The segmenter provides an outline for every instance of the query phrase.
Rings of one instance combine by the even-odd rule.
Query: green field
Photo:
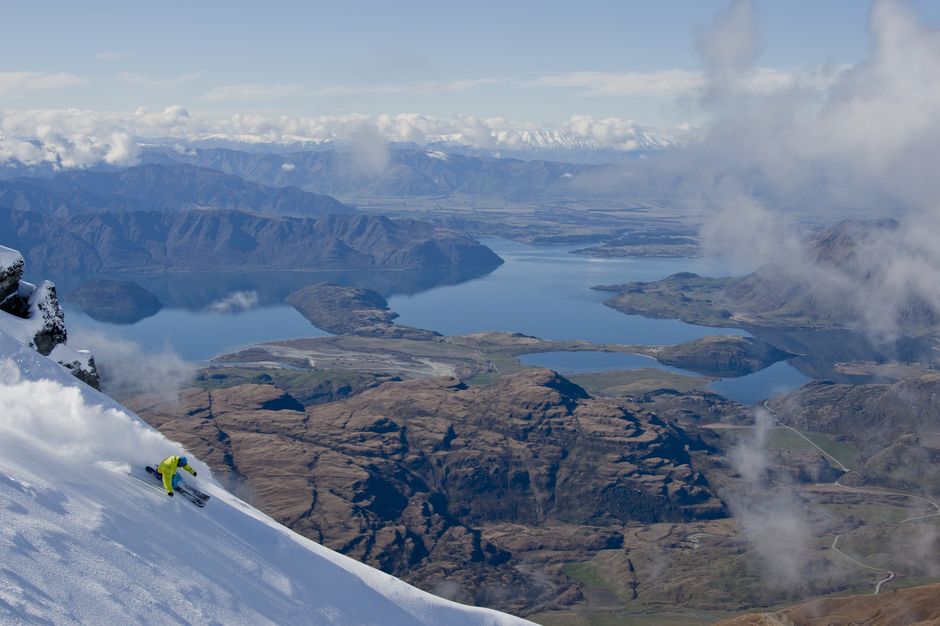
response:
[[[706,377],[688,376],[653,368],[642,368],[642,369],[606,372],[576,374],[568,376],[570,380],[585,388],[589,393],[614,396],[635,395],[658,389],[666,388],[684,392],[694,389],[701,389],[714,379]]]
[[[819,433],[802,432],[806,439],[789,429],[782,427],[773,427],[768,436],[767,447],[788,450],[817,450],[810,441],[843,464],[852,471],[858,467],[857,459],[860,452],[856,447],[847,442],[836,441],[832,435]],[[729,445],[733,445],[743,438],[750,436],[751,427],[730,429],[714,429]]]

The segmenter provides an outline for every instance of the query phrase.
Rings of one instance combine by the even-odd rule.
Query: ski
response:
[[[204,508],[206,504],[206,500],[201,499],[193,493],[189,491],[183,487],[177,486],[175,489],[176,493],[178,493],[187,499],[199,508]]]
[[[210,495],[206,494],[186,483],[184,484],[185,488],[192,493],[197,497],[204,501],[208,501],[211,497]]]
[[[144,479],[129,472],[128,476],[134,480],[139,482],[149,489],[151,489],[155,492],[163,494],[167,493],[163,489],[152,482]]]
[[[190,501],[196,506],[200,508],[204,508],[210,496],[189,486],[178,485],[174,491]],[[155,469],[150,466],[146,466],[146,472],[162,483],[162,480]]]

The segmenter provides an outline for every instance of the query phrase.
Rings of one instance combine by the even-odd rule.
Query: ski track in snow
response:
[[[205,509],[198,509],[183,498],[170,498],[135,481],[127,472],[182,450],[111,399],[76,381],[61,367],[0,332],[0,624],[278,624],[506,626],[532,623],[493,611],[462,606],[431,595],[297,535],[223,490],[210,476],[209,468],[194,458],[191,462],[200,473],[194,484],[213,497]]]

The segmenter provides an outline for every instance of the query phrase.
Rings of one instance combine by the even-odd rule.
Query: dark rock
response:
[[[20,280],[21,280],[24,266],[24,258],[16,251],[0,246],[0,310],[7,310],[2,308],[9,297],[17,293]]]

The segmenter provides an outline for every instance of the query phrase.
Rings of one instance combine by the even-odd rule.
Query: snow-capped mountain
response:
[[[329,550],[289,530],[219,487],[207,466],[190,456],[199,477],[192,480],[213,498],[203,510],[182,498],[171,498],[131,474],[182,449],[108,397],[79,382],[60,365],[0,331],[0,624],[113,624],[134,623],[404,625],[508,626],[530,622],[493,611],[463,606],[422,592],[399,580]]]

